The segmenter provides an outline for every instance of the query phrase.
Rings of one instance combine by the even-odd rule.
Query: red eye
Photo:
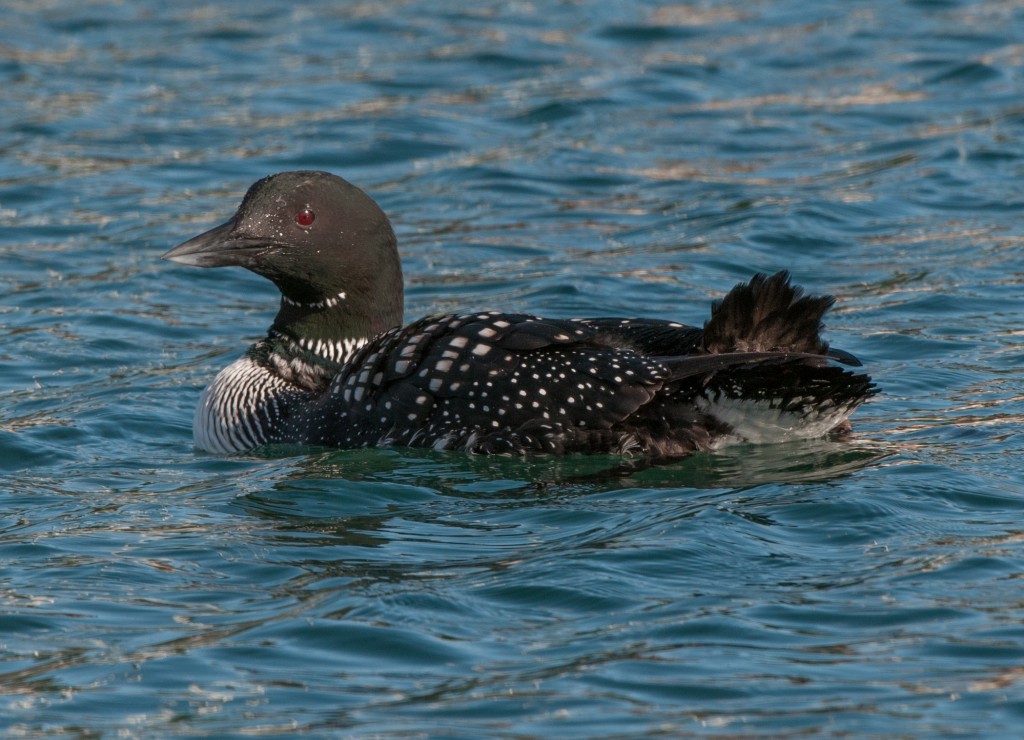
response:
[[[296,224],[304,228],[311,226],[315,220],[316,216],[313,210],[306,208],[296,213],[295,218]]]

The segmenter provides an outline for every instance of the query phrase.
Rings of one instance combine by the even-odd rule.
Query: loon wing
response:
[[[699,350],[703,330],[697,327],[660,319],[603,317],[572,319],[573,323],[582,325],[596,332],[596,341],[619,347],[628,348],[652,356],[673,356],[686,355]]]
[[[600,327],[572,320],[548,319],[522,314],[484,313],[428,317],[380,336],[358,351],[332,383],[304,425],[322,430],[322,437],[310,441],[343,447],[389,444],[518,453],[529,450],[559,452],[626,449],[630,444],[656,450],[660,439],[671,439],[673,449],[695,449],[710,432],[702,427],[706,419],[692,401],[708,383],[731,383],[756,368],[799,365],[812,372],[829,363],[825,355],[801,352],[742,352],[666,357],[643,354]],[[651,403],[664,395],[665,402]]]
[[[773,351],[771,352],[729,352],[725,353],[654,358],[670,370],[669,379],[676,381],[713,374],[723,370],[795,363],[810,364],[820,366],[827,364],[828,359],[849,364],[861,365],[852,354],[843,352],[838,356],[834,356],[831,351],[826,355],[802,352],[791,352]]]

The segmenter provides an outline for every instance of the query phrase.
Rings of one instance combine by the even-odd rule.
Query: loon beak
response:
[[[163,259],[186,265],[202,267],[237,266],[250,267],[258,254],[269,245],[264,241],[238,235],[235,231],[235,220],[233,219],[182,243],[162,255]]]

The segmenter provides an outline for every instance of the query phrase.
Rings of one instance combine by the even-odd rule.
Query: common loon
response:
[[[712,449],[727,441],[771,442],[820,436],[848,426],[847,417],[876,390],[869,377],[834,365],[861,365],[851,354],[830,348],[820,335],[822,318],[835,299],[808,295],[791,284],[788,273],[758,274],[712,305],[710,319],[700,328],[660,319],[634,318],[549,319],[520,313],[488,312],[433,315],[403,326],[403,280],[396,238],[386,215],[367,194],[340,177],[319,170],[276,173],[253,184],[231,220],[185,242],[163,255],[169,261],[201,267],[242,266],[273,281],[281,293],[280,307],[267,336],[219,373],[203,393],[194,418],[194,446],[211,453],[237,453],[280,442],[339,447],[409,446],[483,453],[606,453],[668,457]]]

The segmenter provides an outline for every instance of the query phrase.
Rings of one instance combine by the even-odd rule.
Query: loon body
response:
[[[272,280],[281,291],[281,306],[267,336],[221,372],[203,392],[194,420],[195,447],[213,453],[236,453],[279,442],[341,447],[410,446],[504,454],[581,452],[673,456],[714,448],[726,441],[772,442],[823,435],[848,426],[847,418],[875,389],[869,377],[837,366],[861,364],[850,354],[829,348],[821,336],[822,318],[834,299],[807,295],[790,283],[788,273],[755,276],[712,305],[711,318],[700,328],[658,319],[548,319],[526,314],[491,312],[429,316],[403,327],[403,281],[396,239],[387,217],[372,199],[347,181],[323,171],[277,173],[252,185],[233,219],[172,249],[164,258],[196,267],[240,265]]]

